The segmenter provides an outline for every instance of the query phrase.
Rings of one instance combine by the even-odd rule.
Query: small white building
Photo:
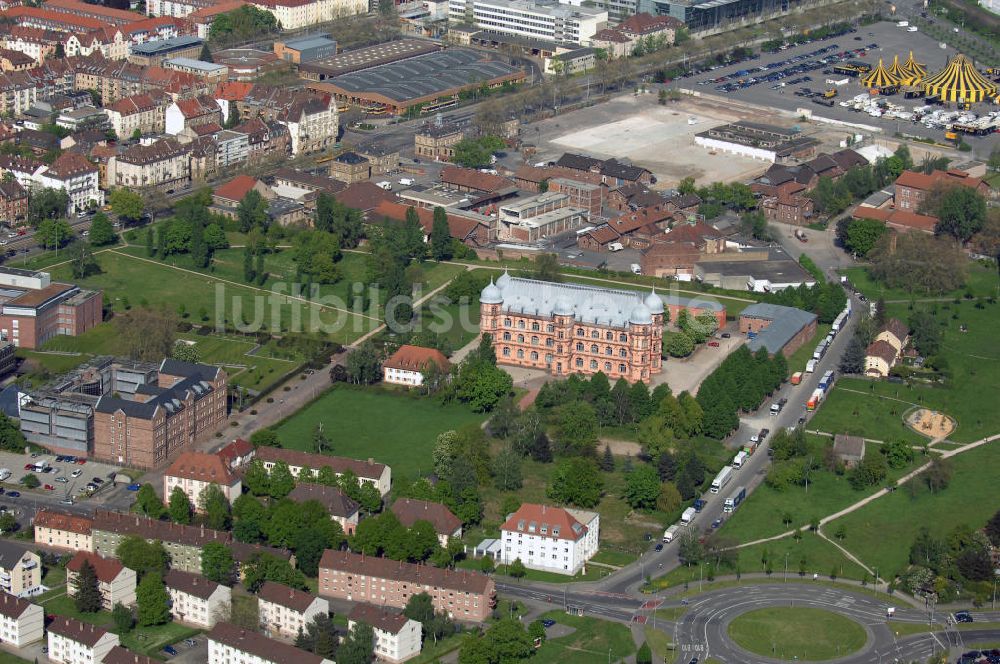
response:
[[[404,662],[420,654],[422,629],[421,624],[396,611],[366,603],[357,603],[349,615],[349,628],[352,629],[356,623],[361,622],[372,626],[374,634],[374,654],[378,660],[396,663]]]
[[[508,565],[518,558],[527,568],[574,576],[597,551],[599,538],[599,514],[595,512],[527,503],[514,512],[501,527],[502,548],[500,562]]]
[[[383,379],[384,383],[403,385],[409,387],[417,387],[423,384],[425,374],[432,365],[436,365],[440,373],[445,374],[450,370],[450,363],[443,353],[436,349],[410,345],[402,345],[397,351],[383,362]]]
[[[0,640],[13,646],[19,648],[42,639],[44,635],[44,611],[41,606],[31,603],[25,599],[4,593],[0,593]]]
[[[208,634],[208,664],[335,664],[331,660],[267,637],[256,632],[246,630],[230,623],[221,622],[216,624]]]
[[[260,625],[267,635],[293,638],[317,617],[329,614],[329,604],[327,600],[282,584],[266,581],[257,592]]]
[[[97,626],[57,615],[48,628],[48,659],[59,664],[96,664],[101,662],[111,649],[120,644],[118,635]]]
[[[164,474],[164,501],[169,503],[170,495],[177,486],[187,495],[192,505],[197,509],[200,505],[201,493],[212,484],[217,485],[231,504],[242,492],[241,480],[218,455],[199,452],[183,452],[171,465]]]
[[[77,152],[65,152],[57,158],[51,166],[40,168],[34,175],[35,182],[42,187],[65,191],[69,198],[68,213],[73,214],[87,209],[92,203],[97,206],[104,205],[104,193],[99,186],[99,167]]]
[[[213,627],[219,618],[228,614],[231,607],[231,588],[197,574],[171,569],[164,576],[164,583],[171,600],[171,616],[176,621],[207,629]]]
[[[122,565],[118,560],[111,558],[104,558],[94,553],[83,551],[78,551],[69,562],[66,567],[67,573],[67,595],[74,598],[78,593],[76,585],[81,571],[85,562],[90,564],[96,576],[104,610],[110,611],[119,603],[129,607],[136,602],[136,589],[137,581],[135,571]]]

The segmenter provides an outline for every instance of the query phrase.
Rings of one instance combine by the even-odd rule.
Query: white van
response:
[[[0,481],[5,481],[11,477],[12,473],[10,469],[6,468],[2,468],[0,471]]]
[[[817,364],[817,360],[813,359],[807,362],[806,369],[806,373],[813,373],[815,370]]]
[[[613,242],[608,245],[608,251],[615,252],[620,251],[624,249],[623,244],[619,242]]]
[[[415,181],[413,179],[409,178],[400,178],[399,183],[400,185],[405,186],[409,186],[413,185]]]
[[[392,190],[392,183],[388,181],[377,182],[377,186],[385,190],[390,191]]]
[[[630,267],[630,268],[632,272],[633,273],[638,275],[642,273],[642,268],[640,264],[636,263],[632,263]]]
[[[669,543],[672,541],[679,529],[678,525],[673,525],[666,529],[662,539],[663,543]]]

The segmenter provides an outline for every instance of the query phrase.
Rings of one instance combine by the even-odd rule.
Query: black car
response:
[[[556,621],[551,619],[546,619],[542,621],[543,626],[547,628],[554,626],[556,623]]]
[[[731,338],[731,334],[727,332],[723,332],[721,335],[722,338],[727,338],[725,339]]]
[[[664,543],[660,542],[655,545],[654,550],[658,552],[663,550],[663,544]]]
[[[93,477],[92,480],[93,483],[99,485],[103,484],[104,482],[105,481],[100,478],[96,477]]]
[[[955,622],[964,623],[970,623],[974,622],[973,618],[968,611],[959,611],[954,614]]]

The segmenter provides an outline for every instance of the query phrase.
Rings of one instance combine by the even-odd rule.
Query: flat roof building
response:
[[[749,306],[740,313],[739,328],[741,333],[752,335],[748,343],[749,351],[755,352],[762,348],[766,349],[769,355],[773,356],[780,352],[789,357],[800,347],[814,336],[816,331],[817,316],[813,313],[790,307],[767,303],[758,303]]]
[[[574,6],[556,2],[523,0],[452,0],[449,4],[449,20],[453,22],[471,22],[480,27],[484,32],[505,34],[565,44],[586,45],[598,31],[608,26],[608,10],[594,7]]]
[[[204,42],[197,37],[185,35],[167,39],[155,40],[133,45],[130,49],[129,61],[144,66],[160,65],[166,59],[182,57],[197,58],[201,51]]]
[[[338,43],[327,35],[314,35],[287,40],[276,41],[273,48],[276,56],[283,60],[297,64],[306,63],[336,55]]]
[[[425,40],[409,39],[400,39],[392,41],[316,58],[306,62],[300,62],[299,71],[303,77],[319,81],[350,73],[364,70],[439,51],[441,46]]]

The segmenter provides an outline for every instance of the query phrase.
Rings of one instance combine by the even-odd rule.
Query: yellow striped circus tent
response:
[[[900,83],[906,78],[906,73],[899,61],[898,55],[894,57],[892,65],[887,70],[890,76],[896,78]]]
[[[917,63],[911,50],[908,59],[903,63],[902,68],[906,75],[901,77],[905,85],[914,85],[925,78],[927,75],[926,68],[923,64]]]
[[[878,65],[868,74],[861,79],[861,83],[866,87],[874,89],[880,89],[893,86],[898,86],[900,82],[899,79],[892,75],[887,71],[881,58],[880,59]]]
[[[993,98],[997,93],[997,86],[977,71],[972,62],[965,56],[960,54],[952,58],[941,71],[924,80],[922,84],[925,89],[925,94],[929,96],[938,95],[943,102],[981,102],[988,98]]]

